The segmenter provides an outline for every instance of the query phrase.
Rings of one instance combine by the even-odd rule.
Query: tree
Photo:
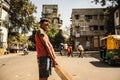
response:
[[[54,45],[58,47],[60,46],[60,43],[64,43],[65,38],[64,37],[62,33],[62,30],[59,30],[59,31],[56,35],[54,39]]]
[[[15,29],[15,28],[19,30],[21,28],[22,29],[23,33],[27,33],[30,29],[35,21],[35,17],[33,15],[34,12],[36,12],[36,8],[38,8],[28,0],[10,0],[10,12],[9,10],[10,18],[10,25],[11,23],[10,27],[13,29]]]
[[[114,19],[114,9],[118,7],[120,7],[120,0],[95,0],[91,1],[96,3],[94,4],[100,3],[102,7],[103,6],[107,5],[107,3],[109,3],[112,5],[108,5],[105,12],[105,16],[107,21],[107,31],[106,35],[113,34],[115,34]]]
[[[33,25],[34,27],[32,33],[32,34],[29,38],[30,43],[31,41],[31,45],[29,45],[29,50],[36,50],[35,43],[35,34],[37,30],[38,30],[40,26],[38,22]]]
[[[47,35],[48,35],[53,46],[57,45],[55,43],[55,36],[59,33],[59,29],[54,29],[53,26],[50,26],[49,30],[47,31]]]
[[[19,33],[20,28],[23,34],[24,34],[28,32],[28,30],[29,32],[31,28],[35,22],[35,17],[33,15],[34,12],[35,14],[36,10],[37,7],[28,0],[10,0],[10,8],[9,13],[10,17],[9,15],[10,25],[8,31],[8,42],[13,40],[13,39],[20,43],[21,44],[23,44],[19,41],[21,41],[20,39],[22,38],[18,35]],[[25,40],[25,41],[29,42],[26,40]],[[28,39],[27,37],[26,39]]]
[[[105,10],[105,15],[107,23],[107,31],[106,35],[115,34],[114,19],[114,8],[112,7],[107,7],[106,12]]]
[[[95,2],[95,4],[99,3],[103,6],[104,6],[108,3],[111,3],[111,6],[120,6],[120,0],[94,0],[91,2]]]

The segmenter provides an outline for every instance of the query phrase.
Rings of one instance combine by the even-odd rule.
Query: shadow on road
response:
[[[98,67],[99,67],[103,68],[101,67],[106,68],[104,67],[109,68],[120,68],[120,64],[108,65],[110,64],[100,61],[91,61],[90,63],[95,66]]]
[[[100,56],[99,53],[88,53],[84,54],[84,57],[87,57],[85,58],[89,57],[93,57],[100,60]]]

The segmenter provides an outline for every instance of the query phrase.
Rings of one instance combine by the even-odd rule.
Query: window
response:
[[[86,19],[92,19],[92,15],[85,15]]]
[[[94,27],[94,30],[98,30],[98,26],[96,25],[92,26]]]
[[[79,19],[79,15],[75,15],[75,19]]]
[[[75,28],[79,28],[81,26],[75,26]]]
[[[83,31],[84,29],[84,27],[80,27],[80,30]]]
[[[53,13],[57,13],[57,9],[55,7],[53,10]]]
[[[104,26],[100,26],[100,30],[104,30]]]
[[[50,9],[45,8],[45,13],[52,13]]]
[[[103,20],[104,19],[104,15],[102,14],[100,14],[100,19]]]
[[[94,30],[94,27],[93,26],[89,26],[90,28],[90,30]]]
[[[76,32],[75,36],[78,37],[80,37],[80,33],[78,32]]]
[[[96,20],[98,16],[97,15],[96,13],[94,16],[93,14],[93,18]]]
[[[90,37],[86,37],[86,41],[92,41],[92,36],[88,36]]]

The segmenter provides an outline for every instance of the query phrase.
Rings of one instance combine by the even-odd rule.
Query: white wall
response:
[[[7,26],[4,26],[2,21],[2,26],[1,27],[3,35],[3,42],[6,43],[7,43],[8,31]],[[5,21],[3,20],[8,21],[8,13],[4,10],[2,10],[2,14],[1,18],[3,21]]]
[[[8,20],[9,19],[8,16],[8,12],[6,12],[6,11],[2,9],[2,15],[1,19],[4,20]]]

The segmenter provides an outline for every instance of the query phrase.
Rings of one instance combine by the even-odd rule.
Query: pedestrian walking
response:
[[[68,49],[67,51],[68,47],[68,44],[66,42],[64,45],[64,55],[66,56],[68,52]]]
[[[56,57],[52,44],[51,44],[47,35],[45,31],[47,31],[50,25],[50,21],[47,19],[41,19],[40,23],[40,27],[37,31],[35,35],[36,46],[37,56],[38,63],[39,73],[39,80],[48,80],[48,78],[51,74],[52,66],[55,66],[57,64],[55,60],[56,58]]]
[[[73,56],[73,52],[71,43],[70,45],[69,43],[68,47],[67,51],[68,49],[67,53],[68,52],[67,56],[69,57],[71,55],[72,58]]]
[[[80,43],[77,48],[79,52],[78,57],[84,58],[83,57],[84,48],[83,47]]]

